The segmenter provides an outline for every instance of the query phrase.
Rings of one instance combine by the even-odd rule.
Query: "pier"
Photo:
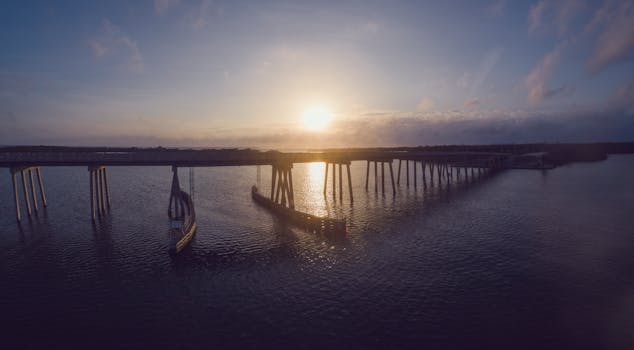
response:
[[[107,167],[116,166],[171,166],[174,173],[168,215],[186,217],[185,212],[193,212],[193,203],[187,193],[180,190],[177,173],[179,167],[258,166],[258,180],[261,166],[271,166],[271,183],[268,198],[274,208],[295,209],[294,187],[292,170],[295,163],[323,162],[325,166],[323,194],[327,197],[329,190],[333,199],[342,202],[346,191],[351,205],[354,200],[350,163],[354,161],[365,161],[365,191],[372,191],[383,196],[397,196],[397,187],[438,186],[482,173],[514,168],[548,169],[553,167],[547,161],[548,153],[537,145],[498,145],[494,146],[444,146],[401,148],[372,148],[334,149],[298,152],[263,151],[248,149],[205,149],[201,150],[166,148],[61,147],[45,146],[22,146],[0,148],[0,167],[8,168],[12,181],[16,221],[20,223],[24,219],[22,200],[28,218],[40,211],[36,191],[36,177],[42,207],[48,206],[41,167],[70,166],[87,167],[90,181],[87,199],[90,209],[89,217],[94,221],[106,215],[113,204],[108,183]],[[262,189],[257,189],[254,193],[255,200],[261,203]],[[301,213],[307,221],[316,220],[307,213]],[[22,187],[23,194],[21,199],[18,187]],[[21,180],[16,179],[19,173]]]
[[[34,177],[35,173],[43,208],[48,205],[40,167],[69,166],[87,167],[90,181],[88,200],[90,204],[90,216],[93,221],[107,214],[112,204],[108,183],[107,166],[171,166],[176,172],[179,167],[190,167],[243,166],[248,165],[271,166],[270,201],[290,209],[295,207],[292,170],[295,163],[325,162],[325,172],[323,192],[327,196],[330,181],[330,191],[333,198],[343,201],[344,190],[348,192],[349,202],[353,202],[354,198],[350,165],[352,161],[366,161],[365,189],[369,191],[371,182],[374,192],[396,196],[396,188],[404,182],[406,186],[433,186],[460,176],[460,171],[496,171],[512,167],[512,159],[519,156],[532,159],[533,163],[544,164],[532,147],[510,147],[506,146],[490,147],[477,146],[457,148],[450,146],[443,148],[334,149],[309,152],[294,152],[262,151],[247,149],[209,149],[201,150],[154,148],[150,149],[97,147],[70,147],[25,146],[0,148],[0,167],[9,168],[12,179],[16,219],[19,224],[23,219],[17,174],[20,174],[25,208],[29,217],[39,210]],[[172,193],[170,197],[170,214],[184,207],[175,199],[181,195]]]

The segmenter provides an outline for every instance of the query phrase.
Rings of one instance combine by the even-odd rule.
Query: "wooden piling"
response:
[[[381,165],[381,174],[382,190],[382,194],[385,194],[385,174],[384,167],[384,163],[382,160]]]
[[[102,208],[101,207],[99,188],[99,178],[98,171],[96,168],[93,172],[94,179],[95,183],[96,205],[98,216],[99,214],[100,217]]]
[[[327,189],[328,172],[329,164],[327,161],[325,164],[325,168],[324,185],[323,194],[326,195]],[[366,179],[366,189],[367,187],[367,177]]]
[[[393,197],[396,193],[396,188],[395,184],[393,171],[392,162],[389,162],[389,166],[390,172],[391,180],[393,191]]]
[[[40,194],[43,204],[44,207],[47,207],[47,201],[45,192],[42,179],[41,172],[39,167],[37,167],[36,170],[36,174],[38,179],[39,185]]]
[[[410,176],[409,171],[409,160],[406,160],[406,185],[409,189],[410,182],[409,177]]]
[[[426,187],[426,179],[425,162],[423,161],[421,162],[421,166],[422,176],[423,186]]]
[[[350,202],[352,203],[353,202],[353,198],[352,183],[351,178],[350,163],[346,164],[347,172],[347,177],[348,181],[349,191]],[[367,189],[367,184],[366,187]]]
[[[376,159],[374,162],[374,171],[375,179],[374,177],[375,192],[378,192],[378,167]]]
[[[22,182],[23,191],[25,199],[27,206],[27,211],[29,216],[31,216],[32,212],[30,202],[29,195],[27,187],[26,180],[24,172],[24,170],[20,170]]]
[[[29,168],[28,170],[30,181],[31,194],[33,202],[33,207],[34,211],[38,212],[37,198],[35,190],[34,180],[32,168]]]
[[[417,161],[414,161],[414,188],[418,187],[418,176],[416,176],[416,165]]]
[[[95,209],[94,182],[94,178],[93,174],[94,170],[89,170],[90,186],[90,197],[91,215],[93,222],[96,218]],[[171,193],[170,196],[170,204],[168,208],[168,213],[171,217],[171,203],[173,199],[173,197]]]
[[[288,172],[289,193],[289,206],[292,210],[293,209],[295,208],[294,195],[294,190],[292,176],[292,171],[290,168]]]
[[[273,202],[274,199],[275,190],[276,172],[276,166],[274,165],[272,165],[271,187],[271,191],[270,198]],[[324,194],[325,192],[325,186],[324,188]]]
[[[369,178],[370,161],[368,160],[367,159],[366,168],[366,174],[365,189],[368,190]]]
[[[103,176],[104,184],[106,195],[106,200],[108,209],[110,209],[111,205],[111,200],[108,186],[106,169],[104,166],[103,171]],[[192,195],[194,194],[189,194]]]
[[[343,185],[342,186],[343,179],[342,165],[340,162],[339,165],[339,197],[341,202],[343,198],[343,189],[342,191]]]
[[[104,189],[103,168],[98,168],[99,182],[100,200],[101,210],[104,211],[106,210],[104,191]]]
[[[333,162],[332,169],[332,194],[334,200],[336,197],[336,166]]]
[[[402,161],[403,160],[399,159],[398,167],[397,178],[397,184],[400,185],[401,171],[401,165]]]
[[[14,201],[16,213],[16,219],[18,223],[21,221],[21,216],[19,198],[18,189],[15,172],[12,169],[11,172],[12,180],[14,196]]]

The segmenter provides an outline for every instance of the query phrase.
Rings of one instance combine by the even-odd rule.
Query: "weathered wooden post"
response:
[[[419,161],[414,161],[414,188],[418,187],[418,176],[416,174],[416,163]]]
[[[37,198],[35,190],[34,180],[32,168],[29,168],[28,171],[30,180],[31,196],[32,196],[33,204],[34,211],[38,212]]]
[[[374,171],[375,179],[374,177],[375,192],[378,192],[378,167],[377,162],[378,161],[374,160]]]
[[[104,166],[103,170],[103,174],[104,184],[106,194],[106,198],[108,209],[110,209],[111,205],[111,200],[108,186],[106,169]]]
[[[334,200],[336,197],[336,166],[334,162],[332,165],[332,194]]]
[[[400,185],[401,171],[401,165],[402,161],[403,160],[399,159],[397,175],[397,184]]]
[[[326,195],[327,189],[328,171],[329,166],[329,162],[327,160],[325,163],[325,170],[324,181],[324,185],[323,194]],[[367,178],[366,180],[366,189],[367,187]]]
[[[393,170],[392,163],[390,160],[389,164],[389,168],[390,172],[391,180],[393,191],[393,197],[396,193],[396,188],[395,184]]]
[[[343,189],[342,191],[343,185],[342,186],[343,179],[342,164],[343,163],[339,162],[339,198],[341,202],[343,198]]]
[[[347,176],[348,180],[349,192],[350,201],[352,204],[353,200],[353,194],[351,177],[350,164],[350,162],[349,161],[346,165],[347,169]],[[367,189],[367,184],[366,187]]]
[[[276,168],[275,164],[271,164],[272,168],[271,185],[271,191],[270,198],[273,202],[274,198],[275,191],[276,177]],[[325,187],[324,189],[324,194],[325,192]]]
[[[15,172],[12,168],[11,170],[12,182],[13,186],[14,196],[14,201],[16,213],[16,218],[18,223],[21,222],[20,204],[19,201],[18,187],[17,185]]]
[[[382,194],[385,194],[385,178],[384,163],[385,162],[381,161],[381,173],[382,179],[381,177],[382,185]]]
[[[366,176],[365,189],[368,190],[369,174],[370,164],[370,160],[367,160],[366,169]]]
[[[44,188],[41,174],[40,167],[36,167],[36,172],[39,184],[39,188],[41,197],[43,204],[44,207],[47,207],[47,202]]]
[[[21,170],[20,170],[22,182],[23,191],[25,199],[27,206],[27,211],[29,216],[31,216],[32,212],[30,202],[29,195],[26,182],[24,171],[24,169],[23,169]]]
[[[94,181],[93,170],[89,167],[88,172],[89,170],[90,188],[90,201],[91,213],[91,217],[93,221],[96,219],[95,210],[95,205],[94,207],[95,202],[94,197]],[[170,206],[168,210],[169,210],[171,214],[171,202],[172,198],[170,195]]]
[[[409,178],[410,178],[409,164],[409,160],[406,160],[406,185],[409,189],[410,182]]]

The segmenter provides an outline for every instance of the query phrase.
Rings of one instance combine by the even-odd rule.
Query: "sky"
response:
[[[276,1],[149,0],[143,1],[2,1],[0,5],[0,144],[298,148],[361,146],[410,146],[430,144],[468,144],[553,142],[634,141],[634,0],[486,1]],[[316,109],[330,121],[324,130],[311,130],[305,116]]]

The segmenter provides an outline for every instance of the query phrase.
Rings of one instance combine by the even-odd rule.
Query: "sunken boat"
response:
[[[193,200],[190,194],[182,190],[179,183],[178,178],[177,168],[173,166],[173,178],[168,211],[168,215],[170,219],[170,228],[169,232],[170,240],[168,251],[170,255],[175,255],[182,251],[187,244],[191,241],[197,228],[196,223],[196,215]]]
[[[294,225],[313,232],[332,233],[346,233],[346,219],[336,219],[317,216],[302,212],[285,206],[285,201],[282,201],[282,204],[275,201],[261,194],[256,186],[254,185],[251,190],[252,197],[255,202],[267,209],[280,218]]]

